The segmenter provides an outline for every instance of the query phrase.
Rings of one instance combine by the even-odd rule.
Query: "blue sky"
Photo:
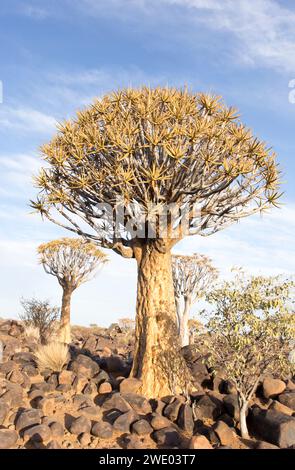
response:
[[[19,298],[33,295],[50,299],[58,305],[61,292],[55,279],[45,274],[35,258],[38,243],[69,234],[29,213],[28,200],[36,195],[30,177],[41,166],[37,148],[53,135],[56,122],[72,116],[75,110],[90,103],[93,98],[118,87],[141,84],[187,86],[194,91],[210,91],[223,95],[227,103],[239,108],[244,122],[252,128],[258,137],[267,141],[276,151],[283,170],[284,207],[261,217],[252,217],[208,238],[190,237],[176,247],[176,251],[188,254],[197,251],[210,255],[225,277],[232,265],[242,265],[252,272],[277,273],[293,273],[295,220],[294,149],[295,105],[289,101],[290,81],[295,78],[295,5],[293,1],[265,0],[136,0],[2,0],[0,8],[1,27],[0,34],[1,45],[0,78],[3,85],[3,101],[0,105],[0,259],[1,266],[0,317],[12,317],[20,313]],[[106,325],[120,317],[134,315],[136,280],[136,263],[111,254],[111,261],[96,279],[78,289],[73,298],[73,321],[80,324],[96,323]]]

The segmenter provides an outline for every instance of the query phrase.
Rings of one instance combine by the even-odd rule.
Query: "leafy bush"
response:
[[[33,299],[22,299],[21,304],[23,308],[23,313],[19,315],[20,319],[25,323],[25,327],[34,327],[38,329],[40,338],[42,344],[45,344],[49,337],[53,335],[55,323],[58,318],[59,314],[59,308],[51,306],[48,300],[43,301],[32,298]]]
[[[68,346],[60,342],[54,341],[44,345],[40,345],[36,352],[35,351],[36,360],[39,370],[42,371],[46,369],[52,370],[54,372],[60,372],[69,359],[69,351]]]
[[[249,276],[242,272],[238,272],[233,281],[225,281],[217,288],[206,296],[214,310],[209,315],[209,320],[206,325],[207,331],[202,340],[199,336],[197,346],[201,352],[204,345],[209,353],[208,364],[216,370],[222,370],[226,377],[234,383],[238,393],[240,412],[240,422],[242,437],[248,437],[246,414],[249,402],[256,390],[260,380],[269,372],[280,376],[286,376],[295,372],[295,365],[292,361],[292,340],[295,334],[294,297],[294,281],[280,276]]]

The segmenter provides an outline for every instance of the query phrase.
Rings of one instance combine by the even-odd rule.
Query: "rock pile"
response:
[[[117,329],[112,337],[106,330],[99,334],[89,334],[84,339],[80,331],[73,342],[70,359],[61,372],[39,371],[35,361],[34,353],[36,342],[25,337],[22,325],[13,321],[0,322],[0,340],[3,344],[3,359],[0,365],[0,448],[129,448],[184,448],[197,449],[230,448],[289,448],[295,445],[295,382],[290,379],[283,380],[269,376],[263,380],[249,409],[248,420],[251,438],[246,441],[240,437],[238,401],[234,386],[222,376],[212,376],[200,357],[195,357],[191,351],[186,350],[186,357],[194,377],[197,390],[191,397],[171,396],[150,400],[139,394],[141,382],[128,376],[131,364],[132,350],[124,342]]]

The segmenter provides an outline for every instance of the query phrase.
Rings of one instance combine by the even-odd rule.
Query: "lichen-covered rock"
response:
[[[223,402],[225,407],[228,414],[232,417],[238,422],[240,418],[240,414],[239,407],[238,398],[237,394],[229,394],[223,398]]]
[[[18,439],[18,435],[16,431],[8,429],[0,429],[0,449],[9,449],[14,448],[15,444],[16,444]]]
[[[0,424],[1,426],[4,422],[8,414],[10,407],[7,403],[1,400],[0,401]]]
[[[104,382],[100,384],[98,388],[98,394],[108,394],[112,392],[112,385],[108,382]]]
[[[50,440],[52,436],[51,433],[50,427],[44,424],[40,424],[31,427],[27,429],[23,432],[23,437],[24,441],[28,441],[29,440],[33,442],[46,442]]]
[[[100,422],[96,422],[92,427],[91,434],[101,439],[108,439],[112,437],[113,433],[113,427],[110,423],[102,421],[98,421]]]
[[[192,407],[187,404],[183,404],[180,408],[177,421],[178,426],[186,432],[191,433],[193,432],[194,428],[194,421]]]
[[[164,416],[168,418],[170,421],[174,422],[177,420],[180,408],[183,404],[183,400],[179,398],[176,398],[164,408],[163,412]]]
[[[140,418],[139,417],[134,410],[131,410],[121,415],[114,421],[113,426],[114,430],[119,431],[123,433],[129,433],[130,431],[131,424],[138,420]]]
[[[171,423],[169,419],[157,413],[153,413],[153,415],[150,423],[154,430],[159,430],[171,426]]]
[[[295,418],[273,410],[263,410],[258,407],[256,407],[251,410],[251,428],[255,434],[264,440],[282,448],[287,448],[295,444]]]
[[[153,438],[158,445],[163,445],[168,447],[172,447],[179,446],[181,441],[181,438],[179,433],[175,428],[170,426],[153,432]]]
[[[51,433],[53,439],[58,439],[63,437],[64,435],[65,430],[63,424],[57,421],[54,421],[49,424],[50,429]]]
[[[218,421],[214,424],[213,428],[220,441],[221,444],[227,446],[232,447],[236,445],[237,443],[237,436],[233,429],[228,426],[224,421]]]
[[[86,406],[79,409],[80,414],[92,420],[100,420],[102,416],[102,411],[100,407],[98,406]]]
[[[60,372],[58,376],[58,381],[59,385],[63,384],[71,385],[75,377],[74,373],[72,371],[66,370],[64,370]]]
[[[18,416],[15,423],[15,427],[17,431],[21,431],[25,430],[25,429],[35,425],[39,425],[41,422],[41,418],[42,414],[41,414],[40,410],[34,409],[26,409],[21,412]]]
[[[293,392],[286,392],[279,395],[278,399],[280,402],[281,403],[295,411],[295,391],[291,391]]]
[[[150,435],[153,431],[153,429],[151,425],[145,419],[141,419],[132,424],[132,432],[140,436]]]
[[[119,394],[121,393],[114,393],[106,398],[106,399],[103,403],[102,407],[106,410],[111,410],[113,409],[118,410],[123,413],[127,412],[127,411],[131,410],[131,408],[130,404],[126,401],[124,397]]]
[[[52,440],[46,445],[46,449],[51,449],[53,450],[60,449],[62,448],[58,441],[54,440]]]
[[[266,377],[265,377],[262,383],[262,388],[263,394],[266,399],[271,398],[277,396],[283,392],[286,388],[286,384],[282,380],[271,378],[273,377],[268,376]]]
[[[151,413],[152,411],[151,405],[147,399],[141,395],[140,395],[133,393],[124,393],[123,395],[122,393],[122,398],[132,407],[135,412],[139,414],[144,415]]]
[[[195,435],[190,440],[188,448],[191,449],[213,449],[212,445],[206,437],[202,435]]]
[[[142,381],[135,378],[129,377],[131,378],[123,379],[120,383],[120,384],[119,388],[121,393],[137,393],[140,388],[142,384]]]
[[[207,396],[209,395],[205,395],[200,398],[200,399],[196,404],[194,407],[194,413],[195,419],[197,418],[199,419],[208,418],[212,420],[216,420],[222,413],[223,411],[222,406],[218,399],[217,401],[212,397]]]
[[[88,433],[90,433],[91,429],[91,423],[90,419],[89,419],[84,416],[81,416],[73,420],[69,428],[69,430],[72,434],[79,435],[85,432]]]
[[[272,409],[281,413],[283,413],[289,416],[292,416],[294,412],[292,409],[283,404],[278,401],[274,400],[269,407],[269,409]]]
[[[97,374],[99,373],[100,369],[99,365],[93,360],[89,357],[85,355],[81,354],[79,354],[71,364],[70,366],[70,370],[74,372],[78,375],[83,375],[88,378],[92,378],[93,377]]]

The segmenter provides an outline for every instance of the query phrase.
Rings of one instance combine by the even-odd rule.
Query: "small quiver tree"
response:
[[[193,254],[192,256],[176,255],[172,255],[172,265],[174,289],[178,324],[178,330],[182,347],[189,345],[190,341],[189,327],[188,323],[191,306],[199,300],[205,293],[207,288],[212,286],[213,281],[217,278],[218,272],[216,268],[212,265],[212,260],[205,255],[197,254]]]
[[[242,124],[233,108],[227,107],[219,97],[170,88],[125,89],[103,96],[82,112],[78,112],[76,118],[59,126],[59,131],[49,144],[43,146],[42,151],[46,163],[36,180],[41,193],[31,205],[44,217],[65,228],[116,252],[126,258],[134,258],[137,263],[136,341],[131,375],[143,381],[140,392],[146,396],[153,397],[186,392],[190,384],[190,375],[180,351],[180,344],[177,340],[176,311],[172,276],[171,255],[172,247],[187,235],[209,235],[244,217],[275,205],[278,198],[278,170],[274,153],[252,135],[251,131]]]
[[[124,331],[130,331],[134,330],[135,326],[135,322],[134,319],[126,317],[118,319],[118,323],[119,327]]]
[[[277,376],[283,376],[295,371],[295,364],[290,362],[291,340],[295,334],[294,298],[292,296],[295,282],[281,277],[247,276],[241,272],[235,276],[234,281],[227,281],[208,295],[207,299],[213,307],[213,311],[210,315],[207,325],[207,332],[198,346],[209,353],[208,364],[216,370],[222,370],[226,378],[232,381],[237,389],[240,413],[240,427],[242,437],[248,438],[246,418],[249,402],[256,390],[259,382],[266,373],[273,373]]]
[[[71,297],[74,290],[94,276],[98,269],[107,261],[107,257],[94,243],[88,242],[80,238],[64,238],[43,244],[38,247],[39,259],[44,268],[45,272],[56,277],[63,290],[61,312],[61,321],[59,335],[61,341],[65,343],[71,343],[70,320]]]

